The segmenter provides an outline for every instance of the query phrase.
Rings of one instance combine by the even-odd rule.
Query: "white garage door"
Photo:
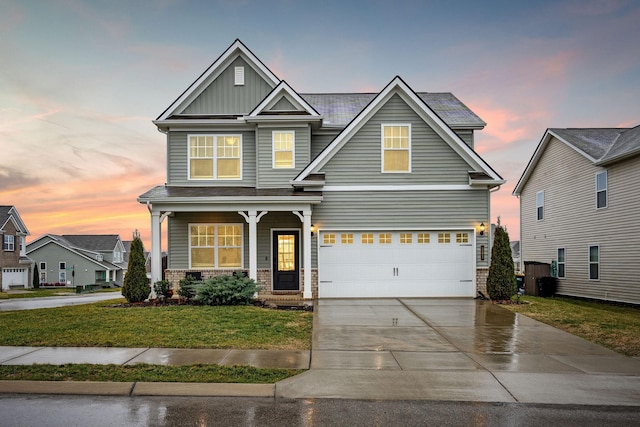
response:
[[[6,268],[2,270],[2,288],[6,290],[11,286],[25,286],[27,279],[27,270],[23,268]]]
[[[318,256],[318,274],[319,284],[318,293],[320,298],[369,297],[475,297],[475,255],[472,231],[445,231],[322,231],[319,236],[320,242]]]

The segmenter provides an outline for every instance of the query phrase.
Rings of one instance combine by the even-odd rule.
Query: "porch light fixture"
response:
[[[315,234],[316,228],[314,224],[311,224],[310,229],[312,238]]]
[[[484,222],[481,222],[480,227],[480,235],[483,236],[485,231],[485,227]]]

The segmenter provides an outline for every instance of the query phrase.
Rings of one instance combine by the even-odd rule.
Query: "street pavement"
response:
[[[314,309],[313,348],[312,352],[282,352],[269,354],[262,351],[158,349],[85,349],[0,347],[0,364],[63,363],[148,363],[171,364],[209,363],[246,364],[265,367],[311,367],[308,371],[275,384],[266,385],[162,383],[0,382],[0,393],[19,393],[96,394],[130,396],[249,396],[288,399],[334,398],[345,399],[482,402],[640,407],[640,360],[628,357],[487,302],[468,299],[352,299],[348,300],[318,300]]]
[[[59,307],[86,304],[114,299],[122,298],[121,292],[104,292],[102,293],[81,294],[60,296],[33,298],[21,298],[0,300],[0,311],[24,310]]]

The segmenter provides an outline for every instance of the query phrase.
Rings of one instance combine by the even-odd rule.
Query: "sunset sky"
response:
[[[476,150],[508,182],[492,198],[492,222],[499,214],[513,241],[519,239],[518,200],[510,194],[547,127],[630,127],[640,124],[640,0],[475,1],[266,1],[232,0],[210,1],[170,0],[153,1],[3,0],[0,5],[0,205],[15,205],[30,231],[29,242],[45,234],[117,234],[129,241],[133,230],[138,228],[148,249],[150,239],[148,210],[135,199],[151,187],[165,182],[165,138],[151,122],[211,64],[237,37],[280,78],[286,80],[297,92],[378,92],[398,74],[416,91],[452,92],[489,124],[476,136]]]

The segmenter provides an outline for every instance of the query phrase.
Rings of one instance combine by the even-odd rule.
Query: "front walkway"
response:
[[[314,331],[311,370],[278,383],[276,389],[277,396],[289,398],[326,398],[473,401],[600,405],[627,405],[640,406],[640,360],[627,357],[572,335],[484,301],[468,299],[352,299],[346,300],[319,300],[314,311]]]

